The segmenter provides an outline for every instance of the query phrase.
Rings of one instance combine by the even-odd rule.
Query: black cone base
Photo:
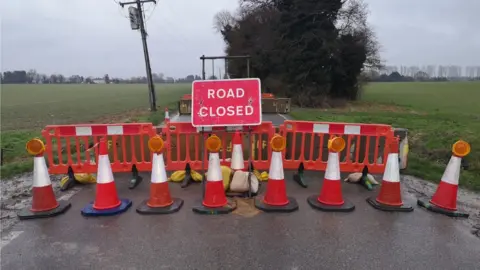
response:
[[[422,207],[426,208],[428,210],[433,212],[443,214],[452,217],[468,218],[470,214],[457,211],[452,211],[444,209],[432,204],[429,202],[430,200],[426,198],[421,198],[417,200],[417,204]]]
[[[56,216],[65,213],[71,206],[72,205],[68,202],[64,201],[58,201],[59,205],[54,209],[48,211],[40,212],[32,212],[29,208],[25,208],[18,212],[17,215],[18,216],[20,220],[34,219],[41,218],[46,218]]]
[[[411,212],[414,210],[412,206],[408,205],[396,206],[391,206],[383,204],[380,203],[375,200],[377,199],[373,197],[369,197],[366,201],[373,207],[376,209],[384,211],[395,212]]]
[[[248,196],[248,191],[246,192],[226,192],[226,196],[229,197],[234,197],[247,198]],[[257,196],[257,193],[253,193],[252,191],[251,196],[253,197]]]
[[[299,209],[298,203],[297,202],[295,198],[291,197],[286,197],[289,201],[289,203],[285,205],[279,206],[277,206],[269,205],[263,202],[264,198],[263,196],[255,199],[255,206],[256,208],[265,212],[284,212],[288,213],[289,212],[293,212]]]
[[[165,214],[169,214],[177,212],[181,209],[184,203],[185,202],[181,199],[177,198],[172,198],[173,202],[171,205],[164,207],[151,207],[147,205],[147,203],[149,199],[145,200],[137,207],[136,212],[140,214],[151,215]]]
[[[313,208],[323,211],[328,212],[350,212],[354,210],[355,209],[355,205],[349,201],[345,199],[344,200],[344,204],[342,205],[330,205],[324,204],[318,201],[318,195],[312,195],[307,198],[307,200],[308,204]]]
[[[235,210],[237,207],[236,202],[232,200],[228,199],[227,200],[227,205],[220,207],[213,208],[207,207],[202,204],[202,200],[197,201],[192,209],[192,211],[199,214],[212,215],[228,214]]]
[[[307,188],[308,186],[305,182],[304,178],[298,174],[295,174],[293,178],[295,182],[296,182],[302,187]]]

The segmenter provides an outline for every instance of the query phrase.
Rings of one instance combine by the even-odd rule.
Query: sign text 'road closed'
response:
[[[194,81],[192,84],[192,125],[196,127],[229,126],[241,126],[258,125],[262,122],[261,101],[261,87],[259,79],[231,79],[229,80],[212,80]]]

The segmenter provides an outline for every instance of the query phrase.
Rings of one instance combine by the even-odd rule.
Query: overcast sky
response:
[[[106,73],[115,76],[127,77],[145,74],[145,70],[140,33],[130,29],[126,7],[124,11],[112,0],[0,0],[1,36],[1,69],[5,70],[34,68],[41,73],[62,73],[66,75],[78,74],[86,76],[101,76]],[[365,0],[369,4],[370,14],[369,19],[382,45],[381,55],[387,64],[393,65],[457,64],[462,66],[471,65],[480,65],[480,0]],[[145,6],[147,19],[148,42],[153,73],[161,72],[174,77],[182,77],[188,74],[200,74],[201,64],[199,55],[222,55],[224,47],[221,37],[211,28],[214,14],[223,9],[235,10],[238,0],[161,0],[156,8],[151,4]],[[216,61],[217,68],[223,66],[222,62]]]

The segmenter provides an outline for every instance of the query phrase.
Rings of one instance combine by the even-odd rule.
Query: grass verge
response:
[[[476,191],[480,191],[480,113],[476,106],[462,106],[472,100],[480,100],[480,82],[476,91],[471,90],[471,83],[456,83],[438,84],[440,91],[434,92],[432,84],[385,84],[372,84],[367,88],[363,101],[350,104],[346,108],[336,109],[294,109],[292,115],[295,119],[315,121],[388,124],[394,127],[408,128],[410,150],[408,158],[408,168],[402,173],[413,175],[433,182],[438,183],[451,156],[451,148],[453,143],[460,139],[469,142],[472,148],[470,155],[464,158],[469,165],[467,170],[462,170],[459,183],[460,186]],[[459,96],[470,101],[467,102],[459,101]],[[430,98],[430,95],[443,95],[443,98],[438,96]],[[452,92],[458,97],[451,99]],[[425,91],[431,92],[429,96]],[[417,91],[411,89],[416,87]]]
[[[32,157],[27,154],[25,147],[26,142],[31,139],[37,137],[41,138],[41,130],[26,130],[24,131],[7,131],[1,133],[1,145],[3,153],[3,160],[4,164],[0,167],[0,174],[2,179],[7,179],[19,174],[33,171],[33,166]],[[93,122],[102,123],[129,123],[142,122],[151,123],[154,125],[158,125],[164,121],[165,113],[164,111],[165,105],[162,108],[155,112],[144,110],[136,110],[133,112],[126,112],[120,115],[111,116],[109,122],[107,117]],[[177,103],[173,102],[165,106],[172,112],[176,110]]]

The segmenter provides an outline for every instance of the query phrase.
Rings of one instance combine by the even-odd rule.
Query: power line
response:
[[[157,111],[156,104],[156,98],[151,69],[147,43],[146,39],[147,35],[145,28],[144,16],[143,11],[143,4],[146,3],[152,2],[156,4],[156,0],[137,0],[132,2],[120,2],[119,4],[122,8],[127,5],[136,5],[136,11],[134,7],[131,7],[132,12],[129,14],[132,16],[131,20],[134,19],[131,22],[132,29],[136,30],[139,28],[141,35],[143,47],[146,68],[147,78],[149,91],[150,111]]]

